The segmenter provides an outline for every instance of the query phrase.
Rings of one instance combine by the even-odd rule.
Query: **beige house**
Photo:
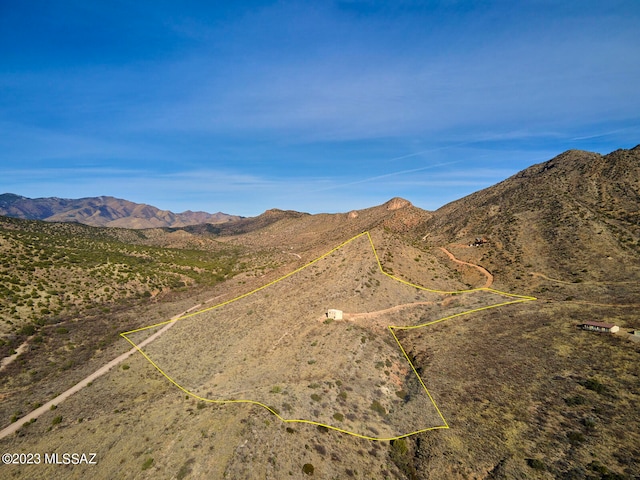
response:
[[[619,331],[619,327],[613,324],[602,323],[602,322],[587,321],[579,325],[583,330],[593,331],[597,332],[606,333],[615,333]]]
[[[327,314],[326,314],[328,318],[336,320],[342,320],[343,318],[343,313],[341,310],[335,309],[328,309]]]

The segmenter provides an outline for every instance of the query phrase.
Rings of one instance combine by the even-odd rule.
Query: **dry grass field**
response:
[[[381,272],[367,236],[361,236],[322,259],[277,282],[236,301],[179,320],[176,326],[144,350],[162,372],[188,392],[210,401],[254,401],[266,406],[285,419],[312,421],[359,435],[375,438],[391,438],[443,425],[443,421],[387,326],[418,325],[474,309],[509,301],[506,297],[488,291],[478,291],[454,295],[431,292],[399,282]],[[327,319],[326,310],[334,307],[345,311],[343,320]],[[127,335],[135,344],[148,333],[143,331]]]

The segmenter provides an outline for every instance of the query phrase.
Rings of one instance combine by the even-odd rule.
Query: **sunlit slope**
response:
[[[146,356],[173,382],[187,393],[211,401],[246,401],[258,403],[286,420],[316,423],[368,438],[394,438],[433,428],[444,428],[446,424],[420,375],[387,325],[418,326],[440,319],[514,300],[491,290],[477,290],[459,294],[431,291],[398,280],[381,271],[370,237],[366,234],[357,237],[328,255],[282,279],[238,299],[181,320],[166,334],[144,350]],[[336,308],[345,312],[343,320],[329,320],[325,314],[328,308]],[[141,340],[147,331],[126,334],[133,343]]]
[[[416,235],[437,246],[453,243],[469,244],[477,237],[485,237],[490,243],[478,249],[478,262],[496,274],[501,285],[521,289],[531,282],[523,274],[534,271],[568,282],[614,282],[640,279],[640,146],[629,150],[618,150],[606,155],[574,150],[568,151],[546,162],[534,165],[499,183],[442,207],[416,229]]]

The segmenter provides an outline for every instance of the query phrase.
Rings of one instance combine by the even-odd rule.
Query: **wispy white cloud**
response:
[[[338,47],[330,43],[307,56],[284,54],[280,57],[267,54],[264,60],[252,56],[251,61],[220,72],[210,65],[210,73],[193,82],[187,94],[174,103],[165,104],[154,122],[139,124],[140,128],[243,133],[248,135],[279,136],[279,140],[288,142],[326,141],[439,134],[456,130],[461,136],[504,130],[505,125],[517,126],[539,136],[551,129],[561,130],[596,121],[602,114],[634,118],[640,105],[631,80],[640,74],[640,64],[627,61],[638,56],[638,35],[625,28],[605,41],[588,33],[590,27],[616,23],[619,19],[595,15],[547,22],[547,17],[526,19],[516,16],[513,27],[501,26],[478,42],[451,52],[446,34],[426,34],[400,54],[372,37],[350,36]],[[342,25],[332,10],[314,9],[314,20],[325,25]],[[195,57],[179,69],[188,72],[202,70],[203,57]],[[390,31],[378,32],[381,39],[395,38],[397,25],[392,24]],[[259,18],[273,21],[280,10],[259,12]],[[360,22],[358,26],[365,33],[378,19]],[[464,25],[450,24],[451,35],[459,35]],[[311,23],[308,17],[298,18],[303,26]],[[365,54],[363,41],[372,42]],[[620,57],[628,58],[623,68],[619,63]],[[451,54],[440,54],[441,47]]]
[[[598,1],[515,4],[508,2],[407,2],[297,3],[288,1],[248,6],[240,2],[213,2],[193,8],[137,2],[135,18],[122,18],[102,6],[30,13],[28,25],[3,23],[2,38],[20,38],[21,42],[5,41],[7,65],[0,73],[0,189],[28,195],[79,196],[110,194],[169,208],[214,209],[259,213],[260,208],[346,209],[398,195],[430,205],[501,179],[534,162],[543,161],[565,149],[586,146],[598,150],[637,145],[640,104],[636,78],[640,78],[640,9],[635,1],[618,0],[613,8]],[[87,43],[79,42],[84,18],[103,18],[107,24],[88,34]],[[32,26],[61,26],[52,44]],[[123,49],[122,31],[134,35],[135,45]]]
[[[637,124],[621,128],[610,130],[604,131],[600,131],[596,133],[589,135],[581,136],[577,136],[569,139],[573,141],[588,140],[596,138],[600,138],[610,136],[621,133],[626,132],[640,132],[640,120]]]
[[[435,172],[430,170],[451,166],[453,162],[347,181],[339,175],[320,177],[293,176],[288,178],[272,178],[229,171],[207,170],[182,171],[171,174],[151,174],[139,169],[105,168],[45,168],[36,173],[31,169],[0,169],[0,177],[11,178],[11,183],[0,181],[0,190],[33,197],[54,196],[70,198],[103,195],[109,195],[144,203],[150,203],[161,208],[177,211],[200,209],[252,216],[272,207],[300,210],[315,213],[322,211],[342,211],[370,206],[376,202],[381,203],[394,196],[407,195],[408,191],[425,187],[450,188],[485,186],[488,179],[504,176],[503,170],[480,169],[464,172],[456,170]],[[437,199],[409,198],[418,204],[436,204]],[[329,190],[340,190],[339,197],[326,196]]]
[[[433,169],[444,166],[452,165],[459,162],[448,162],[444,163],[429,165],[412,169],[397,171],[379,175],[363,178],[349,182],[339,183],[334,183],[317,191],[323,191],[339,189],[365,183],[377,182],[383,180],[387,181],[392,177],[397,177]],[[400,158],[407,158],[405,157],[397,157]]]

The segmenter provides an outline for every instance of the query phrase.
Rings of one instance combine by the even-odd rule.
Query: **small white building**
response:
[[[334,309],[328,309],[327,314],[328,319],[341,320],[343,319],[343,314],[342,310]]]
[[[615,333],[619,331],[619,327],[613,324],[591,321],[587,321],[579,325],[583,330],[593,331],[603,333]]]

